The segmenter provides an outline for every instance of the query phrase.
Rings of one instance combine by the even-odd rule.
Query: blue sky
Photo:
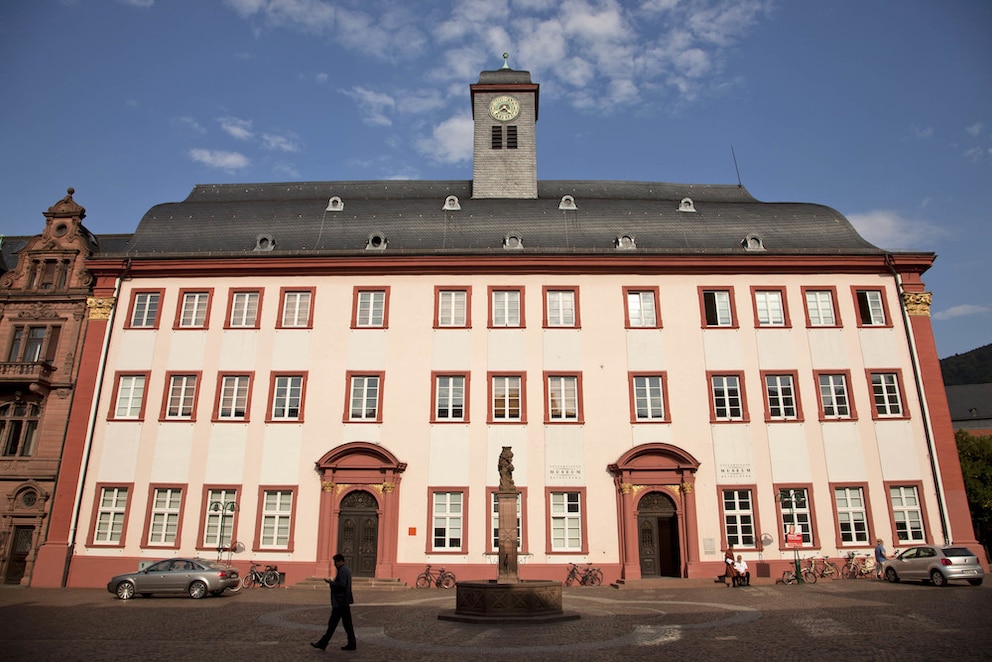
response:
[[[933,320],[940,357],[992,343],[992,283],[988,257],[992,241],[992,4],[986,0],[831,0],[817,3],[780,0],[383,0],[25,0],[0,3],[0,234],[36,234],[43,226],[43,212],[74,186],[76,201],[87,208],[86,226],[96,233],[130,233],[151,205],[183,199],[199,183],[471,178],[471,124],[468,90],[482,69],[498,69],[507,50],[512,68],[529,70],[541,89],[537,171],[541,179],[623,179],[691,183],[737,183],[732,148],[745,186],[760,200],[826,203],[847,216],[867,239],[887,249],[935,251],[939,259],[924,278],[934,295]]]

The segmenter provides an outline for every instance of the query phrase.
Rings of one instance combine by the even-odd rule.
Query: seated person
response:
[[[734,586],[749,585],[750,583],[750,573],[748,567],[748,565],[741,555],[737,555],[736,563],[734,565],[735,574],[734,581]]]

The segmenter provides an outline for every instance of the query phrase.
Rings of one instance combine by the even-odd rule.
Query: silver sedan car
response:
[[[902,580],[915,580],[928,581],[937,586],[945,586],[949,580],[966,580],[972,585],[981,585],[984,577],[984,571],[976,555],[966,548],[958,546],[935,546],[923,545],[909,548],[884,563],[883,572],[886,579],[891,582],[898,582]]]
[[[212,561],[196,558],[174,558],[157,562],[142,570],[112,577],[107,585],[107,590],[123,600],[131,599],[136,594],[144,596],[156,593],[187,593],[191,598],[200,599],[209,593],[216,596],[222,594],[225,590],[239,586],[239,577],[236,569]]]

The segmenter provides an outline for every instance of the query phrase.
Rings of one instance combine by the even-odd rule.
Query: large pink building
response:
[[[150,208],[123,251],[98,253],[87,264],[96,278],[95,299],[113,307],[108,319],[91,319],[82,358],[91,368],[74,402],[66,446],[78,469],[60,478],[49,539],[39,557],[35,585],[57,585],[67,564],[69,586],[102,585],[110,575],[171,554],[223,555],[244,570],[250,562],[276,563],[290,582],[327,574],[332,554],[343,551],[358,576],[411,580],[428,563],[448,566],[462,579],[495,577],[495,491],[500,450],[511,447],[518,489],[521,573],[524,578],[564,578],[568,562],[592,562],[611,580],[716,575],[729,543],[762,571],[778,572],[794,558],[785,533],[797,529],[803,555],[869,551],[878,536],[891,548],[925,541],[975,544],[921,278],[934,261],[933,253],[889,253],[864,241],[841,214],[823,205],[759,202],[740,186],[613,181],[539,181],[535,162],[539,88],[525,71],[485,71],[470,89],[475,127],[472,181],[319,182],[197,186],[185,201]]]

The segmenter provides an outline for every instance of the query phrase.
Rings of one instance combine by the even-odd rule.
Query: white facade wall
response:
[[[718,486],[753,485],[760,531],[773,539],[750,559],[792,558],[782,549],[774,485],[811,485],[815,522],[815,549],[832,556],[848,548],[837,539],[831,483],[866,484],[872,532],[891,540],[891,514],[886,481],[918,482],[930,528],[939,520],[900,304],[892,278],[858,275],[473,275],[265,277],[137,278],[123,282],[109,345],[80,510],[80,538],[93,531],[100,486],[127,485],[130,491],[123,546],[77,545],[76,557],[159,558],[176,553],[210,555],[195,548],[202,524],[203,485],[240,486],[237,538],[247,546],[234,561],[307,562],[316,558],[321,483],[313,464],[332,448],[354,441],[378,443],[408,465],[402,479],[397,564],[486,564],[489,545],[487,489],[499,484],[495,462],[503,446],[513,447],[516,485],[527,489],[524,563],[537,565],[584,561],[616,568],[620,563],[617,487],[606,467],[641,443],[665,443],[680,448],[700,462],[695,485],[698,562],[719,562],[725,542]],[[548,555],[546,487],[583,487],[588,554]],[[434,486],[466,489],[465,554],[434,556],[426,553],[430,531],[428,490]],[[260,486],[296,486],[292,551],[253,550]],[[185,488],[179,548],[166,550],[144,544],[149,485],[178,484]],[[526,374],[526,424],[487,424],[489,371],[511,371]],[[666,373],[670,423],[631,423],[629,371]],[[307,371],[303,423],[265,423],[271,372]],[[468,423],[431,423],[431,371],[464,373],[469,376]],[[546,371],[581,374],[583,424],[545,424]],[[381,423],[345,423],[348,371],[383,372]],[[802,422],[765,422],[762,370],[795,372],[802,410]],[[748,423],[711,423],[708,371],[743,374]],[[248,423],[212,422],[219,373],[244,371],[254,374]],[[821,370],[847,371],[856,420],[820,421],[815,373]],[[159,421],[169,372],[200,374],[195,422]],[[869,369],[898,370],[907,418],[874,421]],[[115,375],[126,371],[149,372],[145,410],[142,421],[109,420],[116,400]],[[471,329],[434,329],[435,287],[471,288]],[[525,328],[489,329],[488,286],[523,287]],[[625,329],[623,287],[658,287],[661,329]],[[355,288],[389,288],[388,329],[350,329]],[[545,286],[578,288],[580,328],[543,329]],[[224,329],[230,287],[263,289],[259,330]],[[733,288],[737,328],[702,329],[699,287]],[[315,288],[312,329],[277,329],[281,288]],[[785,288],[790,328],[755,328],[751,287]],[[173,330],[181,289],[213,291],[207,330]],[[840,328],[807,328],[802,288],[835,288]],[[158,330],[124,328],[133,289],[164,289]],[[878,287],[884,292],[891,326],[859,329],[851,286]]]

